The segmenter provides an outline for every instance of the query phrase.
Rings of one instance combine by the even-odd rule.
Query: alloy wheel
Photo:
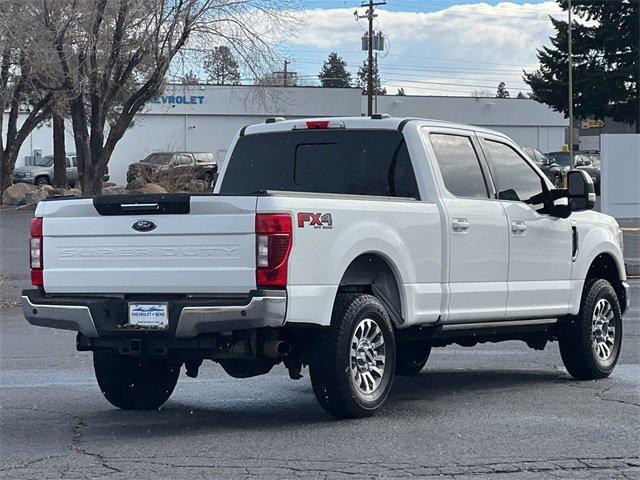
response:
[[[608,362],[611,358],[614,352],[615,338],[616,331],[615,326],[615,318],[614,311],[610,303],[607,299],[601,298],[596,304],[592,316],[592,346],[600,361],[604,363]]]
[[[385,341],[382,331],[378,325],[373,319],[366,318],[361,320],[355,329],[351,340],[350,363],[350,370],[352,383],[360,392],[367,395],[373,393],[379,386],[383,378],[385,369],[386,357]]]

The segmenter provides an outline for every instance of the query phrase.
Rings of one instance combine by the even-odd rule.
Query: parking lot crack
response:
[[[83,431],[87,425],[83,418],[80,416],[74,416],[74,423],[72,427],[72,435],[70,448],[73,453],[87,457],[100,465],[99,466],[109,471],[101,475],[92,475],[95,476],[103,476],[116,473],[123,473],[121,470],[108,464],[106,457],[98,453],[90,452],[83,446]]]
[[[267,475],[294,476],[316,475],[325,478],[337,475],[358,478],[365,476],[372,478],[424,478],[445,477],[453,479],[460,477],[510,473],[519,474],[543,473],[549,476],[566,475],[571,472],[586,471],[614,470],[619,473],[637,471],[640,459],[627,457],[567,458],[490,462],[483,462],[475,464],[464,464],[458,463],[433,465],[417,463],[391,465],[382,463],[317,460],[302,461],[297,459],[275,458],[257,458],[253,457],[226,459],[205,456],[180,457],[176,462],[171,459],[141,459],[120,456],[111,458],[119,462],[125,461],[142,465],[154,465],[172,468],[195,469],[231,469],[251,477],[261,477]],[[207,464],[207,459],[216,460],[215,464]],[[196,461],[189,464],[189,458]],[[369,468],[363,470],[363,465]]]

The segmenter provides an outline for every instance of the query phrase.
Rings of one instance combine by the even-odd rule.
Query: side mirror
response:
[[[596,197],[593,181],[586,171],[578,170],[573,170],[568,172],[567,177],[567,196],[569,204],[569,209],[572,211],[580,211],[594,209]]]

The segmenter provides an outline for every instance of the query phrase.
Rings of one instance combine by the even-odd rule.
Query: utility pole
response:
[[[572,46],[572,0],[568,0],[568,77],[568,89],[569,103],[568,107],[569,121],[569,152],[570,168],[572,171],[575,167],[574,153],[573,150],[574,137],[573,90],[573,74],[572,69],[573,69]]]
[[[283,81],[283,84],[286,88],[287,84],[288,66],[289,62],[290,63],[286,58],[284,61]]]
[[[378,91],[376,88],[375,95],[375,104],[374,113],[378,113]],[[375,71],[378,72],[378,54],[376,51],[375,56]]]
[[[367,90],[367,103],[368,107],[367,108],[368,116],[371,116],[373,112],[373,36],[373,21],[376,16],[374,12],[375,10],[375,6],[386,5],[386,1],[374,2],[374,0],[369,0],[368,3],[362,3],[360,7],[367,7],[366,15],[356,17],[359,18],[367,18],[368,22],[368,67]]]

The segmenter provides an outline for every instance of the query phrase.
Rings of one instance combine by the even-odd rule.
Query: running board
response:
[[[558,319],[536,319],[532,320],[524,320],[502,321],[498,321],[479,323],[449,324],[443,324],[441,327],[442,331],[473,330],[483,328],[497,328],[506,327],[529,326],[537,326],[552,325],[557,323]]]

